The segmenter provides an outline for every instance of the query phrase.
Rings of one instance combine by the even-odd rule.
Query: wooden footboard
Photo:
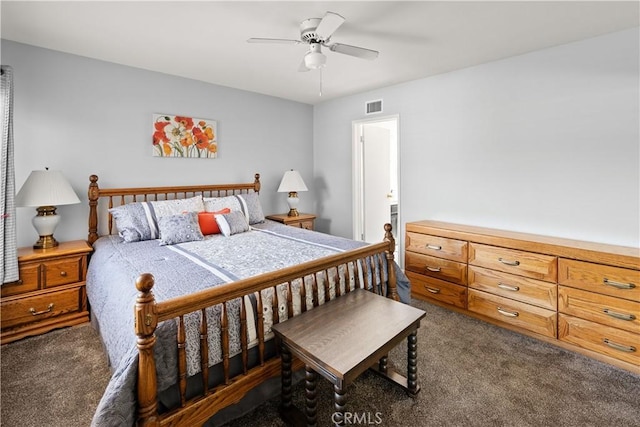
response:
[[[151,274],[142,274],[135,284],[139,292],[135,309],[137,343],[139,351],[138,391],[138,424],[143,426],[170,425],[199,426],[220,410],[240,400],[247,392],[267,379],[280,374],[280,363],[277,355],[268,359],[265,355],[265,336],[262,318],[258,315],[258,347],[260,364],[252,368],[248,367],[247,319],[244,295],[257,294],[257,313],[262,313],[265,302],[262,291],[270,289],[276,294],[276,287],[283,286],[287,288],[287,317],[294,317],[292,283],[298,279],[306,279],[311,286],[300,286],[301,313],[320,304],[319,287],[323,287],[323,295],[338,297],[357,288],[364,288],[398,301],[393,253],[395,246],[390,224],[386,224],[384,242],[253,277],[162,302],[155,302],[152,290],[155,281]],[[159,323],[174,319],[178,325],[177,342],[180,407],[163,414],[158,413],[156,378],[156,364],[154,359],[155,329]],[[188,401],[186,397],[187,380],[184,317],[193,312],[200,313],[200,346],[203,393]],[[224,382],[211,388],[208,379],[207,307],[221,305],[222,344]],[[231,377],[229,366],[229,340],[227,303],[239,297],[241,305],[241,356],[244,372]],[[270,298],[273,306],[273,323],[278,323],[278,298]],[[312,306],[305,305],[307,288],[312,292]],[[329,287],[331,282],[338,284],[331,293]]]

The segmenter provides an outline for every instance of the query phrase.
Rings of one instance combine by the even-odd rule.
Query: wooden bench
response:
[[[400,385],[413,398],[420,390],[417,379],[417,340],[416,333],[422,319],[426,314],[423,310],[380,296],[362,289],[358,289],[272,327],[281,344],[282,390],[281,416],[288,424],[316,426],[316,381],[318,373],[334,385],[334,413],[331,420],[336,426],[344,423],[346,398],[345,388],[363,372],[370,368],[384,377]],[[291,366],[292,353],[304,363],[306,372],[306,406],[304,415],[292,403],[292,371]],[[387,353],[408,336],[408,365],[406,378],[387,366]]]

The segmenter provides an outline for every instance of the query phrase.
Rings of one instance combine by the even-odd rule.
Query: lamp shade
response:
[[[60,171],[40,170],[32,171],[15,198],[15,206],[24,207],[55,206],[80,203],[79,199],[68,181]]]
[[[291,170],[285,172],[277,192],[288,192],[309,191],[298,171]]]

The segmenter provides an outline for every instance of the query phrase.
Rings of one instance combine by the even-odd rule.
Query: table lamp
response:
[[[285,172],[277,192],[288,192],[288,196],[287,201],[290,209],[288,215],[289,216],[299,216],[297,208],[299,201],[297,193],[299,191],[306,191],[308,190],[303,180],[298,171],[292,170]]]
[[[33,170],[14,199],[17,207],[37,207],[37,215],[32,219],[32,223],[39,236],[39,240],[32,246],[37,249],[47,249],[58,246],[58,242],[54,239],[53,234],[60,220],[60,216],[56,214],[56,206],[81,203],[79,199],[69,183],[60,171],[49,171],[47,167],[46,170]]]

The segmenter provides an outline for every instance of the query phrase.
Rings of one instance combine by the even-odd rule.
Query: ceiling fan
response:
[[[326,63],[326,57],[322,52],[321,47],[323,46],[334,52],[340,53],[360,58],[371,60],[377,58],[379,52],[374,50],[364,48],[340,43],[330,43],[330,39],[333,34],[344,22],[345,18],[336,13],[328,11],[323,18],[311,18],[303,21],[300,25],[300,40],[267,38],[251,38],[247,40],[250,43],[269,43],[292,44],[309,44],[309,50],[305,55],[299,67],[298,71],[303,72],[324,67]]]

